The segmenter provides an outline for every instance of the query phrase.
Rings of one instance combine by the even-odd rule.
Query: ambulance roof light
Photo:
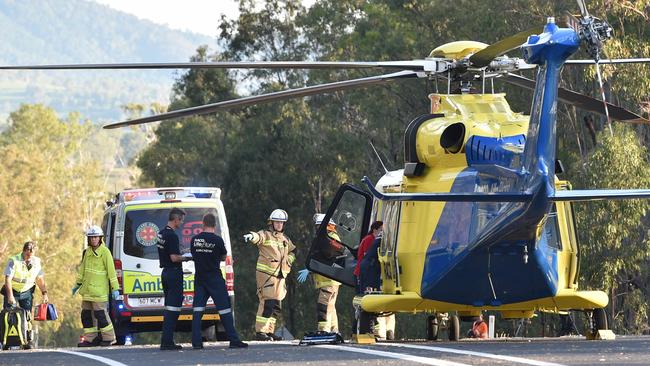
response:
[[[138,200],[162,200],[167,201],[178,200],[182,198],[219,199],[221,191],[220,188],[210,187],[170,187],[166,188],[152,188],[125,190],[117,195],[117,202],[126,202]]]

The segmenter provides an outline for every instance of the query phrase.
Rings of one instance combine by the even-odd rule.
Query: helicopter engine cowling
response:
[[[433,182],[446,181],[464,169],[470,166],[487,163],[500,165],[509,168],[517,164],[518,157],[510,158],[510,149],[515,156],[520,154],[521,146],[512,146],[511,136],[521,136],[527,129],[528,117],[520,113],[516,113],[511,110],[503,94],[430,94],[431,113],[418,117],[411,122],[406,130],[404,138],[405,154],[405,165],[404,170],[405,184],[402,192],[440,192],[441,187],[436,186]],[[477,158],[475,153],[468,156],[467,145],[471,139],[476,143],[477,137],[481,137],[480,146],[471,146],[473,153],[478,147],[487,160]],[[490,143],[485,146],[483,137],[492,137]]]

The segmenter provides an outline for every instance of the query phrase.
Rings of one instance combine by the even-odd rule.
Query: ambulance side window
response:
[[[108,212],[104,215],[101,226],[105,235],[105,239],[104,237],[106,247],[112,250],[113,248],[114,237],[113,233],[113,229],[115,217],[115,213]]]

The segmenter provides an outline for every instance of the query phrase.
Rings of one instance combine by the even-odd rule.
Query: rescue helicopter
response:
[[[504,319],[530,318],[538,311],[558,313],[570,310],[583,310],[589,315],[591,331],[608,328],[604,308],[608,303],[608,295],[601,291],[582,291],[578,285],[579,253],[572,207],[573,202],[616,199],[650,198],[650,189],[622,190],[572,190],[569,182],[560,180],[561,165],[556,160],[556,111],[558,100],[621,122],[650,124],[650,120],[613,104],[559,87],[560,73],[563,65],[592,65],[646,62],[650,59],[601,59],[602,44],[612,36],[611,27],[604,21],[589,14],[583,0],[577,0],[582,14],[566,24],[558,24],[551,16],[545,25],[521,32],[491,45],[470,41],[453,42],[435,48],[425,59],[406,61],[352,62],[273,61],[181,63],[147,63],[5,66],[0,69],[116,69],[211,68],[390,69],[391,73],[257,95],[108,124],[104,128],[115,128],[209,113],[251,105],[419,78],[447,82],[447,92],[430,94],[431,108],[428,113],[413,119],[404,132],[404,168],[386,173],[375,185],[365,176],[363,188],[347,183],[339,189],[323,220],[335,222],[344,251],[333,253],[325,225],[319,229],[313,241],[307,261],[307,269],[351,286],[355,285],[356,248],[373,220],[384,220],[384,233],[379,250],[382,286],[380,292],[362,296],[357,299],[364,311],[375,313],[398,312],[432,312],[436,314],[430,324],[432,336],[437,337],[438,320],[445,320],[450,340],[460,339],[460,320],[476,316],[486,310],[499,312]],[[504,95],[486,91],[495,78],[534,91],[530,116],[513,112]],[[583,44],[592,60],[568,59]],[[528,79],[514,72],[536,68],[536,80]],[[510,57],[505,54],[520,48],[524,57]]]

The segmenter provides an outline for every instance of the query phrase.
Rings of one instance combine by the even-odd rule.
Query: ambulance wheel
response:
[[[126,338],[126,334],[116,333],[116,345],[125,345]]]
[[[448,337],[450,341],[459,341],[460,337],[460,321],[458,316],[457,315],[453,315],[449,317],[448,330]]]
[[[438,321],[437,314],[435,314],[427,317],[427,340],[431,340],[435,341],[438,339],[439,327]]]
[[[608,325],[607,316],[604,308],[597,308],[599,309],[594,309],[593,314],[594,323],[595,327],[595,331],[602,330],[606,330],[608,329]]]

